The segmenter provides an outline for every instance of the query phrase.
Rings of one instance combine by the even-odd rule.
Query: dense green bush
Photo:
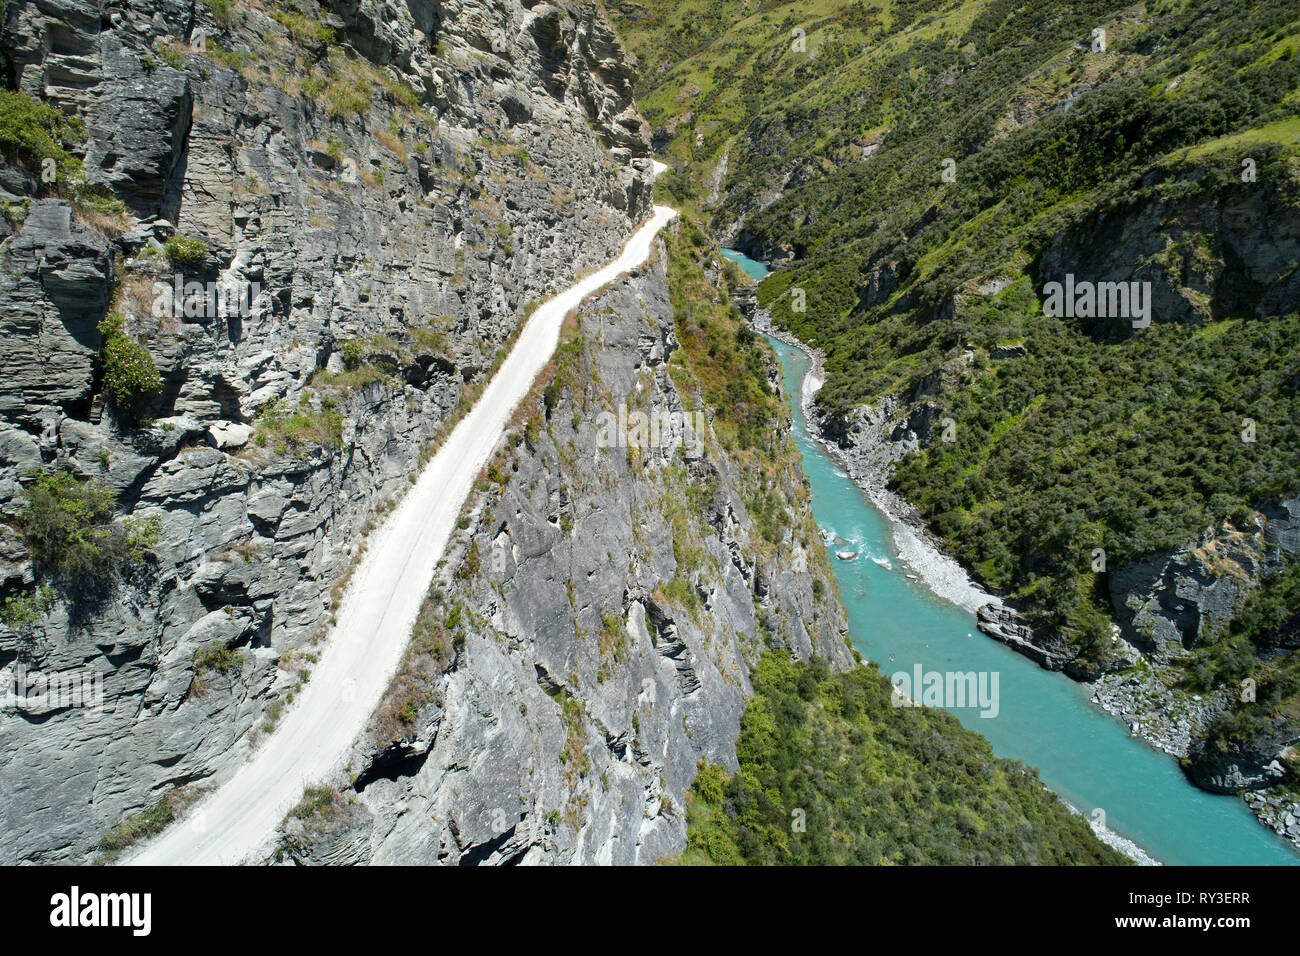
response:
[[[189,268],[200,264],[206,259],[208,252],[207,243],[200,239],[179,234],[175,234],[166,240],[163,246],[164,253],[170,264],[177,268]]]
[[[17,516],[24,538],[37,564],[57,576],[73,582],[101,579],[140,562],[157,541],[161,529],[158,517],[115,519],[115,496],[110,488],[92,479],[83,481],[67,470],[38,473],[23,489],[25,504]]]
[[[69,116],[61,110],[22,92],[10,90],[0,90],[0,150],[10,162],[21,162],[39,178],[46,159],[53,160],[58,183],[70,184],[81,177],[81,162],[67,150],[85,138],[87,132],[79,118]]]
[[[860,667],[846,673],[830,673],[824,662],[799,663],[781,652],[770,652],[751,673],[755,693],[746,708],[737,745],[738,771],[729,777],[721,767],[702,764],[691,793],[685,862],[772,864],[1114,864],[1128,862],[1096,839],[1086,822],[1041,785],[1031,768],[993,756],[989,743],[943,711],[892,706],[889,680],[872,668]]]
[[[352,339],[343,342],[340,350],[345,369],[349,371],[353,371],[360,367],[365,358],[365,350],[364,345],[360,340]]]
[[[150,353],[124,331],[124,317],[119,313],[109,313],[99,326],[102,342],[104,384],[114,404],[132,416],[142,401],[158,393],[162,386],[161,376]]]
[[[21,164],[36,178],[38,192],[69,198],[79,210],[115,218],[120,218],[126,208],[107,188],[86,184],[81,160],[70,151],[85,139],[86,131],[81,119],[20,91],[0,90],[0,152],[8,162]],[[52,170],[53,182],[48,175]]]
[[[55,599],[54,591],[47,584],[31,591],[8,595],[0,607],[0,622],[13,629],[20,630],[34,623],[51,610]]]

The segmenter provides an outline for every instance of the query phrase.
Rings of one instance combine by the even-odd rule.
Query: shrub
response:
[[[332,802],[333,792],[330,788],[322,785],[315,785],[306,787],[302,798],[291,812],[293,816],[300,820],[305,820],[322,810]]]
[[[341,354],[345,368],[349,371],[354,371],[360,366],[364,359],[364,345],[358,340],[353,339],[344,342],[341,347]]]
[[[77,184],[72,195],[73,204],[80,220],[108,236],[115,237],[120,235],[126,230],[125,204],[102,188]]]
[[[222,645],[201,648],[196,650],[193,657],[195,675],[210,671],[221,673],[229,673],[237,671],[242,667],[243,657],[238,650]]]
[[[321,20],[314,20],[295,10],[277,9],[272,11],[272,18],[285,27],[294,42],[309,48],[318,49],[333,40],[335,36],[335,31]]]
[[[323,94],[327,104],[330,117],[334,119],[345,119],[351,116],[363,116],[370,107],[372,96],[371,86],[363,81],[350,82],[346,80],[334,80],[327,85]]]
[[[439,330],[421,327],[415,327],[410,330],[416,346],[419,349],[443,356],[448,356],[449,352],[446,334]]]
[[[218,26],[224,29],[229,27],[233,19],[233,0],[204,0],[205,5],[209,8],[214,20]]]
[[[697,775],[691,789],[694,794],[708,803],[719,805],[723,803],[729,778],[723,767],[700,760]]]
[[[336,137],[330,136],[326,144],[326,153],[338,164],[342,164],[345,158],[345,148],[343,143]]]
[[[120,313],[109,314],[98,326],[103,339],[102,354],[105,387],[113,401],[120,409],[132,414],[140,401],[159,392],[162,386],[161,376],[149,352],[123,331],[124,320]]]
[[[94,480],[80,481],[68,470],[42,473],[23,490],[26,502],[18,517],[24,537],[36,562],[58,574],[73,578],[101,578],[143,559],[145,553],[157,542],[160,521],[156,518],[114,520],[115,496],[110,488]]]
[[[35,172],[40,173],[46,159],[53,160],[57,181],[62,184],[72,184],[81,177],[81,162],[64,147],[85,137],[85,127],[78,118],[68,116],[58,109],[20,91],[0,90],[0,149],[8,160],[21,162]]]
[[[123,519],[122,524],[125,535],[127,555],[134,561],[138,561],[156,546],[161,533],[161,519],[159,515],[155,514],[139,518],[130,516]]]
[[[41,185],[53,193],[70,197],[80,212],[105,217],[120,218],[125,210],[124,204],[103,187],[88,185],[84,180],[82,162],[67,149],[85,139],[86,131],[81,120],[22,92],[0,90],[0,151],[8,161],[20,163],[40,178]],[[51,183],[45,175],[51,161],[55,179]]]
[[[208,246],[203,240],[178,234],[169,238],[164,244],[164,252],[170,264],[178,268],[192,267],[202,262],[206,258],[208,251]]]
[[[12,629],[17,630],[33,623],[52,608],[54,601],[54,590],[47,585],[33,591],[8,596],[0,608],[0,621]]]
[[[229,69],[239,70],[255,61],[254,55],[248,51],[228,49],[216,41],[208,41],[206,53],[209,59]]]
[[[319,410],[311,407],[309,395],[304,393],[296,410],[292,410],[279,400],[268,403],[257,425],[257,444],[264,447],[270,441],[274,441],[277,452],[296,451],[302,448],[320,447],[333,448],[342,444],[342,414],[324,400]]]
[[[154,42],[154,48],[157,54],[173,69],[183,71],[185,67],[185,59],[182,51],[165,39],[159,36]]]

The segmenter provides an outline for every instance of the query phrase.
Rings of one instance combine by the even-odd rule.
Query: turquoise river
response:
[[[1091,818],[1101,808],[1107,826],[1165,864],[1296,865],[1300,860],[1287,843],[1257,822],[1240,798],[1210,794],[1192,786],[1173,759],[1131,736],[1126,725],[1091,702],[1089,689],[1063,675],[1042,669],[1030,660],[978,632],[972,614],[935,596],[924,584],[910,578],[895,549],[889,518],[879,511],[808,432],[797,398],[811,360],[800,350],[769,339],[781,360],[786,393],[794,407],[794,437],[811,485],[814,515],[819,526],[845,541],[826,545],[833,551],[858,551],[855,560],[831,560],[848,617],[851,639],[860,652],[889,675],[922,667],[923,671],[973,671],[999,674],[997,716],[983,717],[978,707],[952,709],[962,723],[987,737],[997,753],[1037,768],[1044,783]],[[726,251],[751,277],[762,278],[767,267],[738,253]]]

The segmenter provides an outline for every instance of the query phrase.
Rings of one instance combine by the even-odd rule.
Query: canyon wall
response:
[[[56,698],[0,711],[2,862],[84,861],[111,827],[172,793],[197,792],[205,779],[244,756],[308,676],[340,589],[372,522],[404,488],[442,432],[480,387],[532,304],[613,256],[650,209],[648,132],[631,99],[632,63],[593,4],[502,0],[221,4],[85,0],[6,3],[2,38],[13,88],[82,120],[84,184],[121,199],[126,213],[102,213],[77,202],[77,184],[48,182],[42,166],[11,154],[0,168],[0,197],[6,211],[0,248],[0,349],[7,375],[0,396],[0,588],[16,602],[37,593],[35,613],[11,614],[0,628],[0,665],[6,678],[89,679],[103,689],[98,707],[70,706]],[[138,561],[105,578],[72,577],[33,558],[24,529],[25,492],[40,475],[69,473],[113,494],[116,513],[155,529]],[[128,414],[106,398],[101,321],[112,312],[156,364],[162,386]],[[192,283],[248,291],[245,307],[177,306],[174,290]]]

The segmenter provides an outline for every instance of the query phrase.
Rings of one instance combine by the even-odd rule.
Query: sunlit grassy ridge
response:
[[[696,224],[685,218],[674,225],[666,236],[669,289],[678,344],[669,363],[674,382],[681,393],[712,411],[712,432],[743,473],[742,492],[748,515],[758,533],[760,552],[782,563],[794,560],[790,551],[781,552],[788,533],[817,569],[819,578],[833,582],[825,550],[817,546],[818,535],[804,484],[792,480],[788,465],[797,455],[790,433],[790,412],[779,394],[770,390],[769,379],[778,361],[769,346],[749,328],[730,297],[741,277],[735,265],[715,254],[716,248]],[[698,516],[701,509],[688,500],[688,507]],[[719,270],[712,279],[705,266]]]

